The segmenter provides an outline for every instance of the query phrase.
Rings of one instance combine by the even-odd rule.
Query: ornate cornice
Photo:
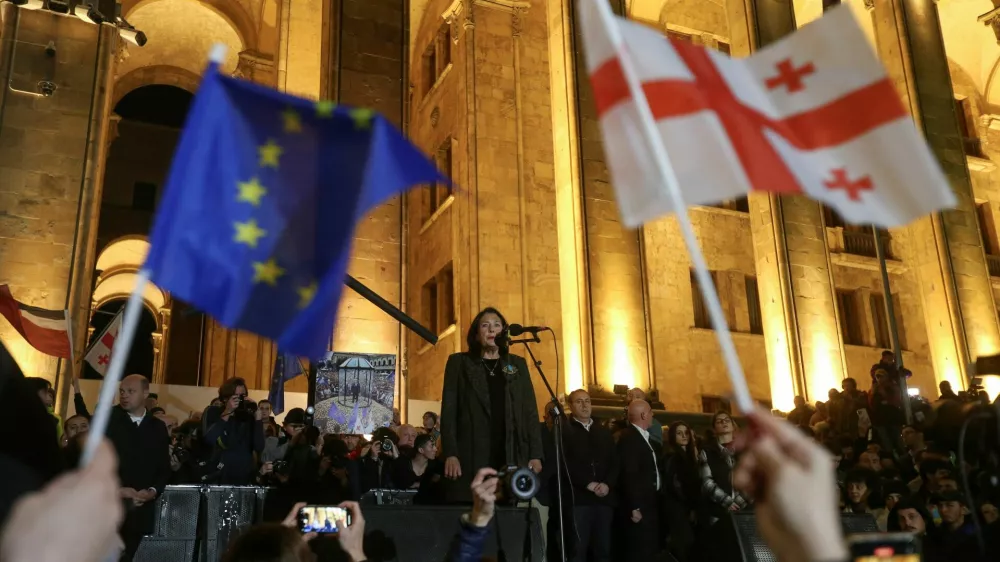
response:
[[[462,15],[465,10],[465,4],[464,0],[454,0],[442,14],[444,20],[451,28],[451,36],[454,43],[458,45],[459,39],[459,24]],[[467,27],[463,21],[463,27]]]
[[[530,2],[515,0],[473,0],[474,4],[478,6],[510,12],[512,13],[514,10],[519,9],[527,10],[530,6]]]
[[[996,8],[979,16],[977,20],[985,25],[990,26],[994,32],[1000,44],[1000,8]]]

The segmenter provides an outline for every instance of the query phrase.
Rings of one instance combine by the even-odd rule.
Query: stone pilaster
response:
[[[904,259],[915,271],[930,343],[930,352],[937,381],[946,380],[963,389],[966,385],[965,366],[970,359],[1000,351],[1000,337],[991,285],[978,225],[970,178],[955,106],[949,70],[935,0],[893,0],[874,4],[874,18],[880,56],[943,169],[959,202],[956,208],[921,219],[898,231],[908,242],[904,247]]]

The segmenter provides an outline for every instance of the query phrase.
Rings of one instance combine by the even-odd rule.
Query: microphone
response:
[[[511,342],[510,338],[522,335],[528,333],[537,338],[537,334],[550,328],[543,326],[523,326],[519,324],[510,324],[506,329],[496,336],[494,341],[498,347],[508,347]]]

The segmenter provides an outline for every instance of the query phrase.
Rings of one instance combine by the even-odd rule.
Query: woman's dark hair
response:
[[[423,417],[431,416],[435,424],[438,422],[438,414],[435,414],[437,413],[430,411],[428,411],[423,414]]]
[[[230,543],[223,557],[223,562],[313,562],[317,559],[297,529],[273,523],[253,525]]]
[[[350,452],[347,445],[339,436],[329,434],[324,436],[324,443],[322,449],[322,456],[333,459],[346,458]]]
[[[479,359],[482,355],[482,346],[478,340],[478,330],[483,316],[490,313],[494,314],[500,319],[503,329],[508,328],[508,323],[503,315],[495,307],[487,307],[480,311],[473,320],[468,330],[466,339],[468,348],[468,353]],[[509,350],[509,346],[503,346],[498,348],[501,356],[506,355]]]
[[[682,457],[689,463],[696,464],[698,452],[697,447],[697,438],[695,433],[691,427],[686,423],[682,421],[675,421],[668,425],[669,429],[667,433],[667,442],[668,448],[674,451],[674,453]],[[677,429],[682,426],[688,429],[689,443],[686,450],[682,449],[677,443],[677,436],[676,438]]]
[[[40,377],[24,377],[24,385],[32,389],[33,392],[37,393],[42,391],[51,392],[52,390],[52,385],[47,379]]]
[[[236,394],[237,388],[241,386],[248,390],[246,382],[243,378],[236,377],[225,380],[219,389],[219,398],[224,401],[226,401]]]
[[[906,509],[913,509],[920,515],[924,522],[927,534],[934,532],[934,522],[925,505],[914,496],[909,497],[905,497],[898,501],[888,515],[887,522],[887,531],[892,532],[899,532],[902,530],[899,524],[899,520],[898,515],[899,511]]]
[[[430,435],[422,434],[417,436],[414,442],[413,448],[414,452],[418,451],[429,443],[433,441],[433,439]]]

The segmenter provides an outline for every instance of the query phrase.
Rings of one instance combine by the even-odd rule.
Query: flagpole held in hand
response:
[[[117,341],[112,351],[108,370],[103,381],[95,412],[92,418],[84,450],[80,459],[80,466],[83,467],[89,464],[106,432],[111,411],[115,403],[114,399],[130,352],[133,339],[137,329],[143,307],[143,293],[149,281],[149,272],[143,269],[138,272],[135,286],[126,304],[121,330]]]
[[[639,121],[644,139],[650,146],[654,155],[659,178],[665,185],[680,226],[683,237],[693,263],[695,275],[708,310],[711,321],[721,348],[733,387],[736,405],[744,413],[753,412],[754,404],[713,281],[695,235],[682,194],[676,173],[671,164],[661,137],[655,126],[655,120],[618,26],[608,3],[602,0],[591,0],[614,47],[631,94],[640,117]]]

